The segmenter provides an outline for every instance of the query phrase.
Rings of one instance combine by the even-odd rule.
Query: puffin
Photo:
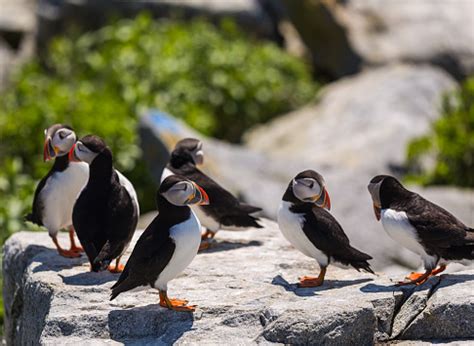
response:
[[[93,135],[87,135],[75,143],[69,153],[69,161],[85,161],[89,166],[89,177],[86,185],[80,194],[73,208],[72,220],[78,237],[91,264],[91,271],[97,272],[107,269],[114,273],[123,271],[123,267],[120,263],[120,258],[127,248],[135,231],[139,215],[139,206],[136,193],[130,181],[113,167],[113,158],[111,150],[100,137]],[[117,259],[115,266],[108,266],[113,259]]]
[[[203,163],[204,156],[201,141],[193,138],[186,138],[179,141],[172,152],[169,162],[163,172],[161,179],[163,181],[167,177],[173,174],[179,174],[195,182],[207,192],[211,203],[208,205],[198,205],[193,208],[200,221],[206,230],[202,235],[201,251],[209,246],[208,241],[214,237],[218,230],[222,229],[224,230],[239,231],[250,227],[257,228],[262,228],[263,226],[259,224],[259,218],[251,215],[263,209],[256,207],[241,202],[228,191],[196,167]]]
[[[314,287],[323,285],[327,267],[330,263],[343,267],[351,266],[358,271],[362,270],[374,274],[368,262],[373,257],[352,247],[348,238],[340,224],[329,212],[331,205],[330,198],[325,186],[324,178],[313,170],[306,170],[296,175],[290,182],[282,198],[277,215],[278,225],[283,235],[294,247],[307,256],[315,259],[320,267],[320,273],[318,277],[305,276],[299,279],[299,287]]]
[[[25,216],[25,220],[46,228],[60,256],[69,258],[80,257],[81,247],[76,245],[74,235],[74,229],[72,225],[72,213],[74,204],[80,192],[85,185],[89,175],[89,168],[87,164],[82,162],[71,162],[68,158],[68,153],[76,141],[76,135],[72,128],[66,125],[60,124],[54,124],[44,131],[45,137],[43,155],[44,161],[48,161],[54,159],[54,164],[47,174],[40,181],[37,186],[34,196],[32,207],[32,212]],[[68,229],[71,246],[69,250],[62,248],[58,241],[57,236],[60,229]]]
[[[141,235],[124,269],[117,282],[113,285],[110,300],[114,299],[123,292],[133,290],[140,290],[149,287],[157,289],[159,293],[159,305],[172,310],[181,311],[194,311],[197,306],[189,306],[186,300],[168,298],[166,285],[189,265],[197,254],[201,239],[201,224],[195,214],[189,206],[194,205],[209,205],[209,198],[205,190],[194,182],[180,175],[171,175],[162,182],[157,193],[156,202],[159,213]]]
[[[418,194],[408,190],[394,177],[389,175],[376,175],[367,186],[373,202],[373,207],[376,219],[381,222],[383,227],[389,236],[409,250],[419,255],[423,263],[425,271],[424,273],[417,273],[413,272],[406,277],[404,281],[400,281],[397,285],[423,284],[428,278],[444,271],[449,262],[463,262],[474,259],[474,229],[467,226],[450,213],[441,207],[425,199]]]

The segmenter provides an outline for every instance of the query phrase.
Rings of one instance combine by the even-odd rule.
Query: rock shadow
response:
[[[110,273],[109,271],[93,272],[88,271],[70,276],[59,275],[63,281],[63,283],[67,285],[80,286],[88,286],[101,285],[111,281],[115,281],[119,279],[119,274]]]
[[[30,262],[38,262],[41,264],[33,269],[33,273],[49,271],[59,272],[65,269],[70,269],[77,266],[81,266],[87,262],[87,258],[82,253],[81,257],[75,258],[66,258],[58,254],[57,250],[43,246],[39,245],[29,245],[26,250],[35,253],[35,255],[30,257],[33,260]]]
[[[213,242],[211,243],[209,248],[198,252],[200,253],[198,254],[205,253],[213,253],[223,251],[234,250],[240,248],[250,247],[255,246],[262,246],[263,242],[255,240],[253,240],[248,242],[244,242],[234,241],[236,242],[228,241],[219,241]]]
[[[116,341],[122,342],[126,345],[136,344],[135,341],[140,340],[140,344],[147,343],[146,341],[149,337],[150,344],[163,344],[169,345],[173,344],[187,331],[191,330],[194,322],[194,314],[191,312],[179,312],[166,309],[156,304],[152,304],[144,306],[121,309],[110,311],[108,315],[108,323],[110,338]]]
[[[462,274],[450,273],[448,274],[444,274],[430,278],[428,281],[419,286],[413,285],[397,286],[395,282],[386,285],[374,284],[369,284],[364,286],[360,288],[361,291],[367,293],[390,292],[402,292],[417,289],[417,291],[429,290],[433,288],[433,284],[437,286],[437,288],[443,287],[447,287],[458,284],[468,281],[474,281],[474,275],[470,274]],[[433,282],[434,280],[439,282]]]
[[[281,286],[288,292],[291,292],[298,296],[303,297],[319,295],[316,293],[331,289],[336,289],[359,284],[374,280],[371,278],[351,280],[325,280],[322,286],[314,287],[302,288],[298,287],[297,283],[291,284],[287,281],[280,275],[278,275],[273,278],[271,283],[274,285]]]

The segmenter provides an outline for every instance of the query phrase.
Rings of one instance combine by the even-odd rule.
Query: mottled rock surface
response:
[[[468,270],[431,279],[428,283],[416,289],[412,287],[396,288],[391,280],[401,279],[402,274],[391,278],[380,272],[378,276],[330,267],[324,287],[300,289],[295,284],[298,276],[318,274],[316,263],[292,248],[282,237],[273,222],[265,221],[265,229],[240,232],[219,232],[217,243],[207,252],[199,254],[183,274],[169,285],[169,296],[189,299],[190,303],[200,305],[194,314],[173,312],[157,306],[158,296],[154,290],[123,294],[112,302],[108,301],[109,289],[117,278],[117,274],[103,273],[90,273],[85,258],[70,260],[58,256],[46,233],[21,232],[14,235],[5,243],[3,266],[7,340],[12,344],[74,344],[79,342],[98,345],[119,343],[138,344],[191,344],[195,343],[218,344],[292,343],[297,344],[349,344],[366,345],[393,339],[417,340],[474,338],[472,323],[474,319],[474,271]],[[63,234],[60,241],[65,242],[67,237]]]

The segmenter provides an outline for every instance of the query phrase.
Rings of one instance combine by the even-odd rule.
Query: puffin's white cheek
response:
[[[295,196],[299,198],[301,200],[312,197],[314,194],[310,188],[302,184],[294,184],[293,188]]]
[[[53,140],[53,145],[59,149],[61,153],[65,153],[69,152],[75,141],[75,140],[72,136],[70,137],[65,138],[62,140]]]
[[[77,150],[75,151],[77,158],[78,158],[82,161],[87,162],[85,163],[91,164],[96,156],[97,156],[97,154],[90,152],[86,152]]]
[[[194,158],[194,159],[197,165],[198,164],[203,164],[204,159],[204,155],[202,150],[199,150],[199,151],[195,153]]]

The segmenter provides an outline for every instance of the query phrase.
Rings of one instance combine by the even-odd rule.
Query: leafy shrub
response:
[[[442,117],[434,122],[431,133],[426,136],[415,139],[409,144],[407,152],[408,164],[411,170],[417,172],[408,177],[424,184],[448,184],[466,187],[474,187],[474,76],[464,82],[459,90],[451,93],[444,98],[442,106]],[[435,159],[434,167],[427,171],[423,169],[421,163],[427,156]]]
[[[129,177],[136,187],[143,212],[154,208],[155,189],[141,157],[136,130],[138,114],[147,107],[155,107],[181,118],[202,133],[237,142],[246,128],[297,107],[311,99],[316,89],[306,65],[282,51],[273,44],[250,41],[241,34],[232,22],[225,21],[218,28],[200,19],[191,22],[169,21],[154,22],[148,15],[142,15],[133,20],[123,20],[92,33],[84,34],[76,39],[64,37],[52,41],[44,66],[35,61],[25,65],[13,79],[11,88],[0,96],[0,231],[3,239],[23,227],[20,217],[30,209],[33,192],[37,182],[51,166],[42,162],[43,129],[55,122],[72,124],[79,136],[94,133],[104,137],[114,153],[117,167]]]

